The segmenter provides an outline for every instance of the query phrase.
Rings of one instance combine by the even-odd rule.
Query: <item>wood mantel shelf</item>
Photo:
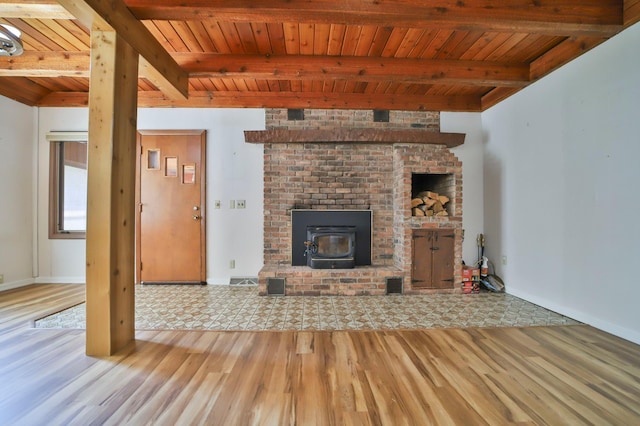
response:
[[[441,144],[450,148],[464,144],[465,134],[453,133],[444,133],[424,130],[420,129],[412,130],[355,129],[338,129],[326,130],[308,129],[300,130],[272,129],[261,131],[245,131],[245,142],[250,143],[367,143],[392,144],[398,143],[417,144]]]

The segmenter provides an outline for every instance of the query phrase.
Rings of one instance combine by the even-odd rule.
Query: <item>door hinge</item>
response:
[[[421,280],[413,279],[411,281],[412,283],[416,283],[425,282],[425,280]]]
[[[140,262],[140,269],[142,272],[143,268],[143,264],[144,263]]]
[[[139,212],[142,213],[143,209],[143,205],[141,202],[139,205]]]
[[[451,279],[444,279],[441,281],[446,282],[454,282],[454,278],[449,278]]]
[[[443,235],[443,237],[448,238],[455,238],[455,234],[446,234],[448,235]]]

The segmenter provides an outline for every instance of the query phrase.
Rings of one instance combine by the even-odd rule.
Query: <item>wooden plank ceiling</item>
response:
[[[153,84],[143,68],[138,82],[140,107],[256,107],[480,111],[486,109],[623,30],[640,19],[640,0],[463,0],[303,0],[123,0],[126,5],[189,76],[189,98],[185,101],[169,96]],[[10,24],[22,30],[25,54],[18,57],[0,57],[0,94],[31,106],[86,106],[89,95],[90,31],[54,0],[0,0],[0,23]],[[87,0],[89,4],[107,0]]]

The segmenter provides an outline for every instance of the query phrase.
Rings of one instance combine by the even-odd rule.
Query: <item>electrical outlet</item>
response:
[[[244,200],[237,200],[236,203],[237,208],[240,209],[245,209],[246,205],[246,201]]]
[[[507,265],[507,256],[502,256],[502,265]]]
[[[230,260],[229,264],[229,268],[231,269],[235,269],[235,260]]]
[[[230,200],[230,209],[234,209],[236,208],[236,204],[235,200]]]
[[[4,283],[4,275],[2,274],[0,274],[0,284]]]
[[[214,208],[216,209],[220,209],[221,207],[221,201],[219,200],[215,200],[214,203]]]

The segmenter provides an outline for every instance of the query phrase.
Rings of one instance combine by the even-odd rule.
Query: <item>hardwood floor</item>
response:
[[[135,344],[113,357],[92,359],[84,354],[85,335],[83,330],[46,330],[30,328],[30,322],[56,306],[72,303],[84,293],[76,286],[33,286],[0,294],[0,425],[114,424],[261,424],[272,425],[377,424],[606,424],[627,425],[640,423],[640,347],[584,325],[547,327],[444,329],[401,331],[235,332],[209,331],[137,331]]]
[[[22,327],[39,318],[50,315],[85,301],[85,292],[84,285],[41,284],[7,291],[0,292],[0,334],[15,327]]]

